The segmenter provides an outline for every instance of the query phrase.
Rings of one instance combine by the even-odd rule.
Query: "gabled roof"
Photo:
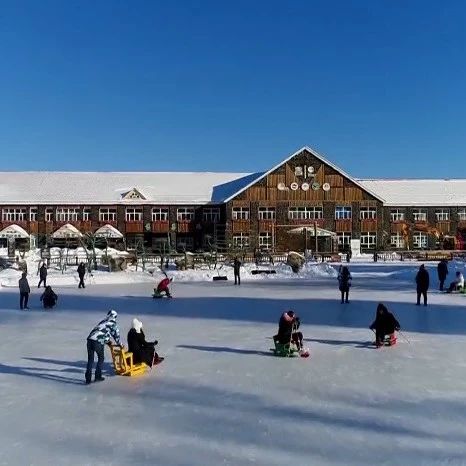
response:
[[[331,167],[342,176],[348,179],[365,191],[367,192],[380,201],[384,203],[384,199],[380,195],[364,186],[359,181],[355,179],[311,148],[306,145],[276,165],[266,172],[262,173],[245,186],[242,187],[236,192],[224,200],[224,202],[228,202],[276,170],[302,152],[307,151],[323,163]]]
[[[0,237],[3,238],[20,238],[24,239],[29,238],[29,234],[21,227],[20,226],[15,224],[11,224],[0,231]]]
[[[426,206],[437,207],[460,206],[466,207],[466,179],[362,179],[357,181],[366,188],[377,192],[385,199],[384,205],[396,207],[411,206]]]
[[[74,226],[73,225],[68,223],[62,226],[55,231],[52,235],[52,237],[57,239],[70,238],[79,238],[83,236],[81,232]]]
[[[118,239],[123,238],[124,235],[116,228],[110,224],[106,224],[101,227],[95,232],[95,236],[107,238]]]

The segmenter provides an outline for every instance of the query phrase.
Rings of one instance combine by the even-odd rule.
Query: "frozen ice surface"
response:
[[[277,466],[290,465],[466,465],[466,432],[463,425],[466,414],[466,297],[458,294],[447,295],[436,292],[437,282],[433,267],[429,266],[433,291],[427,308],[415,306],[414,277],[417,264],[374,265],[350,264],[353,278],[349,305],[340,305],[335,277],[326,276],[292,280],[245,280],[239,288],[230,282],[173,282],[174,300],[151,300],[152,283],[138,283],[89,285],[85,290],[56,286],[60,305],[53,311],[43,312],[39,306],[39,291],[33,287],[30,312],[17,310],[17,289],[3,287],[0,292],[0,465],[162,465],[166,466],[251,465]],[[85,338],[92,327],[110,308],[117,309],[124,340],[133,316],[143,321],[147,337],[159,339],[159,351],[167,360],[146,375],[136,378],[113,377],[106,349],[105,383],[83,385],[86,354]],[[269,352],[280,312],[290,307],[301,315],[303,332],[312,355],[307,359],[279,359]],[[373,319],[377,302],[383,301],[401,322],[403,334],[394,348],[376,349],[366,344],[374,338],[367,328]]]

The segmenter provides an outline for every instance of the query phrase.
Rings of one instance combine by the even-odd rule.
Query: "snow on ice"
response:
[[[242,286],[210,280],[215,271],[174,272],[173,300],[154,300],[150,297],[158,272],[96,273],[86,290],[78,290],[74,267],[66,272],[52,271],[48,278],[59,295],[58,308],[47,312],[40,310],[35,268],[30,268],[31,311],[18,311],[17,272],[0,272],[0,312],[1,339],[0,388],[0,465],[162,465],[166,466],[249,465],[273,466],[294,465],[466,465],[466,434],[463,427],[466,410],[466,297],[460,294],[439,294],[434,264],[428,264],[432,284],[428,307],[415,306],[414,277],[419,263],[350,263],[353,279],[349,305],[340,305],[334,266],[313,264],[296,276],[277,266],[278,274],[259,277],[243,271]],[[113,376],[107,349],[105,369],[107,379],[102,384],[83,385],[86,356],[85,339],[90,330],[112,308],[117,310],[124,341],[134,316],[143,322],[148,339],[159,339],[158,352],[167,360],[144,376],[133,379]],[[311,358],[277,359],[270,351],[280,312],[292,308],[301,316],[306,346],[310,346]],[[380,300],[399,318],[403,330],[395,347],[376,350],[368,344],[374,337],[368,329]],[[450,277],[465,264],[450,263]]]

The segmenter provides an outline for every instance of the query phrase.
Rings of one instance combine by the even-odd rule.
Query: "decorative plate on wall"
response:
[[[330,190],[330,184],[328,183],[324,183],[322,187],[323,190],[327,192],[328,191]]]
[[[295,176],[303,176],[303,168],[300,166],[296,166],[294,172]]]
[[[286,190],[286,186],[285,183],[282,182],[278,183],[277,188],[277,189],[281,191],[285,191]]]
[[[310,166],[307,168],[308,174],[313,174],[314,172],[314,167]]]
[[[315,192],[316,191],[320,189],[320,184],[318,182],[314,182],[313,184],[312,182],[312,188]]]
[[[294,182],[290,185],[291,190],[296,191],[299,187],[298,183]]]
[[[304,191],[308,191],[310,187],[309,183],[304,183],[301,185],[301,189]]]

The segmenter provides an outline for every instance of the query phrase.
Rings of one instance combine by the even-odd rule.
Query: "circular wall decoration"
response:
[[[310,166],[307,168],[307,170],[309,174],[313,174],[314,172],[314,167]]]
[[[310,187],[309,183],[304,183],[301,185],[301,189],[304,191],[308,191]]]
[[[321,185],[317,182],[313,182],[315,183],[312,183],[312,189],[315,191],[319,190],[320,186]]]
[[[298,183],[294,182],[290,185],[291,190],[295,191],[297,190],[299,186]]]
[[[286,190],[286,186],[285,183],[281,182],[279,184],[278,182],[277,189],[280,191],[284,191]]]
[[[324,183],[322,187],[323,190],[327,192],[330,190],[330,184],[328,183]]]

